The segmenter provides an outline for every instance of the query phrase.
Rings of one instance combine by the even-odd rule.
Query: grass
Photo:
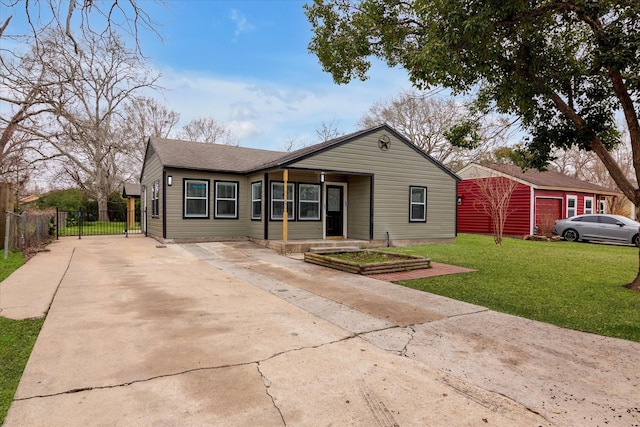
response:
[[[540,242],[506,238],[501,247],[495,245],[491,236],[460,234],[455,244],[436,244],[393,249],[397,252],[426,256],[433,261],[477,269],[474,273],[451,275],[401,282],[402,285],[486,307],[498,311],[545,322],[568,328],[640,342],[640,293],[628,290],[623,286],[633,280],[638,270],[638,249],[634,247],[564,242]]]
[[[0,317],[0,426],[3,423],[21,377],[39,332],[45,319],[25,320],[17,321]],[[0,282],[7,277],[25,262],[21,252],[10,252],[6,260],[0,258]]]
[[[397,261],[405,258],[408,259],[412,259],[394,254],[374,251],[355,251],[353,252],[327,253],[325,256],[359,264],[381,263],[382,262]]]
[[[100,221],[86,221],[82,223],[82,227],[75,225],[70,225],[59,230],[59,236],[77,236],[79,233],[81,228],[82,235],[115,235],[124,233],[126,223],[123,221],[114,221],[110,222]],[[140,230],[139,222],[137,225],[128,227],[128,231],[136,231]]]

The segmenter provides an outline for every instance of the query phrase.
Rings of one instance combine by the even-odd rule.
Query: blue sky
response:
[[[159,30],[163,40],[151,34],[143,34],[140,47],[149,59],[149,65],[162,73],[161,85],[167,90],[155,97],[181,115],[181,125],[197,117],[213,117],[231,129],[238,138],[241,146],[282,150],[292,138],[300,145],[318,142],[314,131],[324,123],[331,124],[344,134],[357,130],[357,122],[373,103],[393,96],[411,87],[405,72],[399,69],[390,69],[383,63],[375,63],[366,82],[355,81],[347,85],[336,85],[329,74],[323,72],[317,58],[308,52],[307,47],[312,35],[303,7],[304,0],[246,0],[242,1],[210,0],[169,0],[163,8],[150,2],[142,5],[160,25]]]

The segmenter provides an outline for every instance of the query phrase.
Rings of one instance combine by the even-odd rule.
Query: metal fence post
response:
[[[29,246],[30,244],[30,239],[28,223],[28,216],[26,212],[23,212],[20,216],[20,221],[22,224],[22,236],[21,249],[23,250]]]
[[[82,211],[83,210],[79,209],[77,214],[78,218],[77,217],[78,227],[78,238],[81,239],[82,231]]]
[[[4,252],[4,259],[6,260],[8,256],[9,238],[10,223],[11,213],[10,211],[6,211],[6,224],[5,231]]]

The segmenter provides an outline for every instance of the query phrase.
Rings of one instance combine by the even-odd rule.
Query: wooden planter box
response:
[[[356,274],[367,275],[407,271],[419,269],[430,268],[430,259],[418,256],[399,254],[391,254],[388,252],[382,252],[397,259],[388,261],[372,263],[360,263],[343,260],[337,258],[331,257],[331,254],[306,252],[304,255],[304,261]],[[369,253],[374,251],[360,251]]]

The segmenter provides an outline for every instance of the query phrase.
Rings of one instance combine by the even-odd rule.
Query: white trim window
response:
[[[151,202],[152,218],[154,217],[158,217],[159,215],[159,180],[157,180],[152,183],[151,192]]]
[[[594,204],[594,198],[592,197],[584,197],[584,214],[593,214]]]
[[[261,220],[262,216],[262,182],[258,181],[251,184],[251,220]]]
[[[320,209],[321,187],[319,184],[299,184],[298,187],[299,203],[298,216],[299,220],[320,220]]]
[[[573,195],[567,195],[566,200],[566,208],[567,218],[573,217],[573,216],[577,215],[577,196]]]
[[[427,218],[426,214],[427,200],[427,187],[410,186],[410,196],[409,219],[410,222],[426,222]]]
[[[283,220],[284,204],[284,182],[272,182],[271,191],[271,220]],[[287,183],[287,206],[288,220],[295,220],[295,183]]]
[[[215,207],[214,216],[215,218],[234,219],[238,219],[238,211],[237,207],[238,203],[238,182],[230,181],[215,181]]]
[[[184,218],[209,218],[209,180],[184,179]]]

